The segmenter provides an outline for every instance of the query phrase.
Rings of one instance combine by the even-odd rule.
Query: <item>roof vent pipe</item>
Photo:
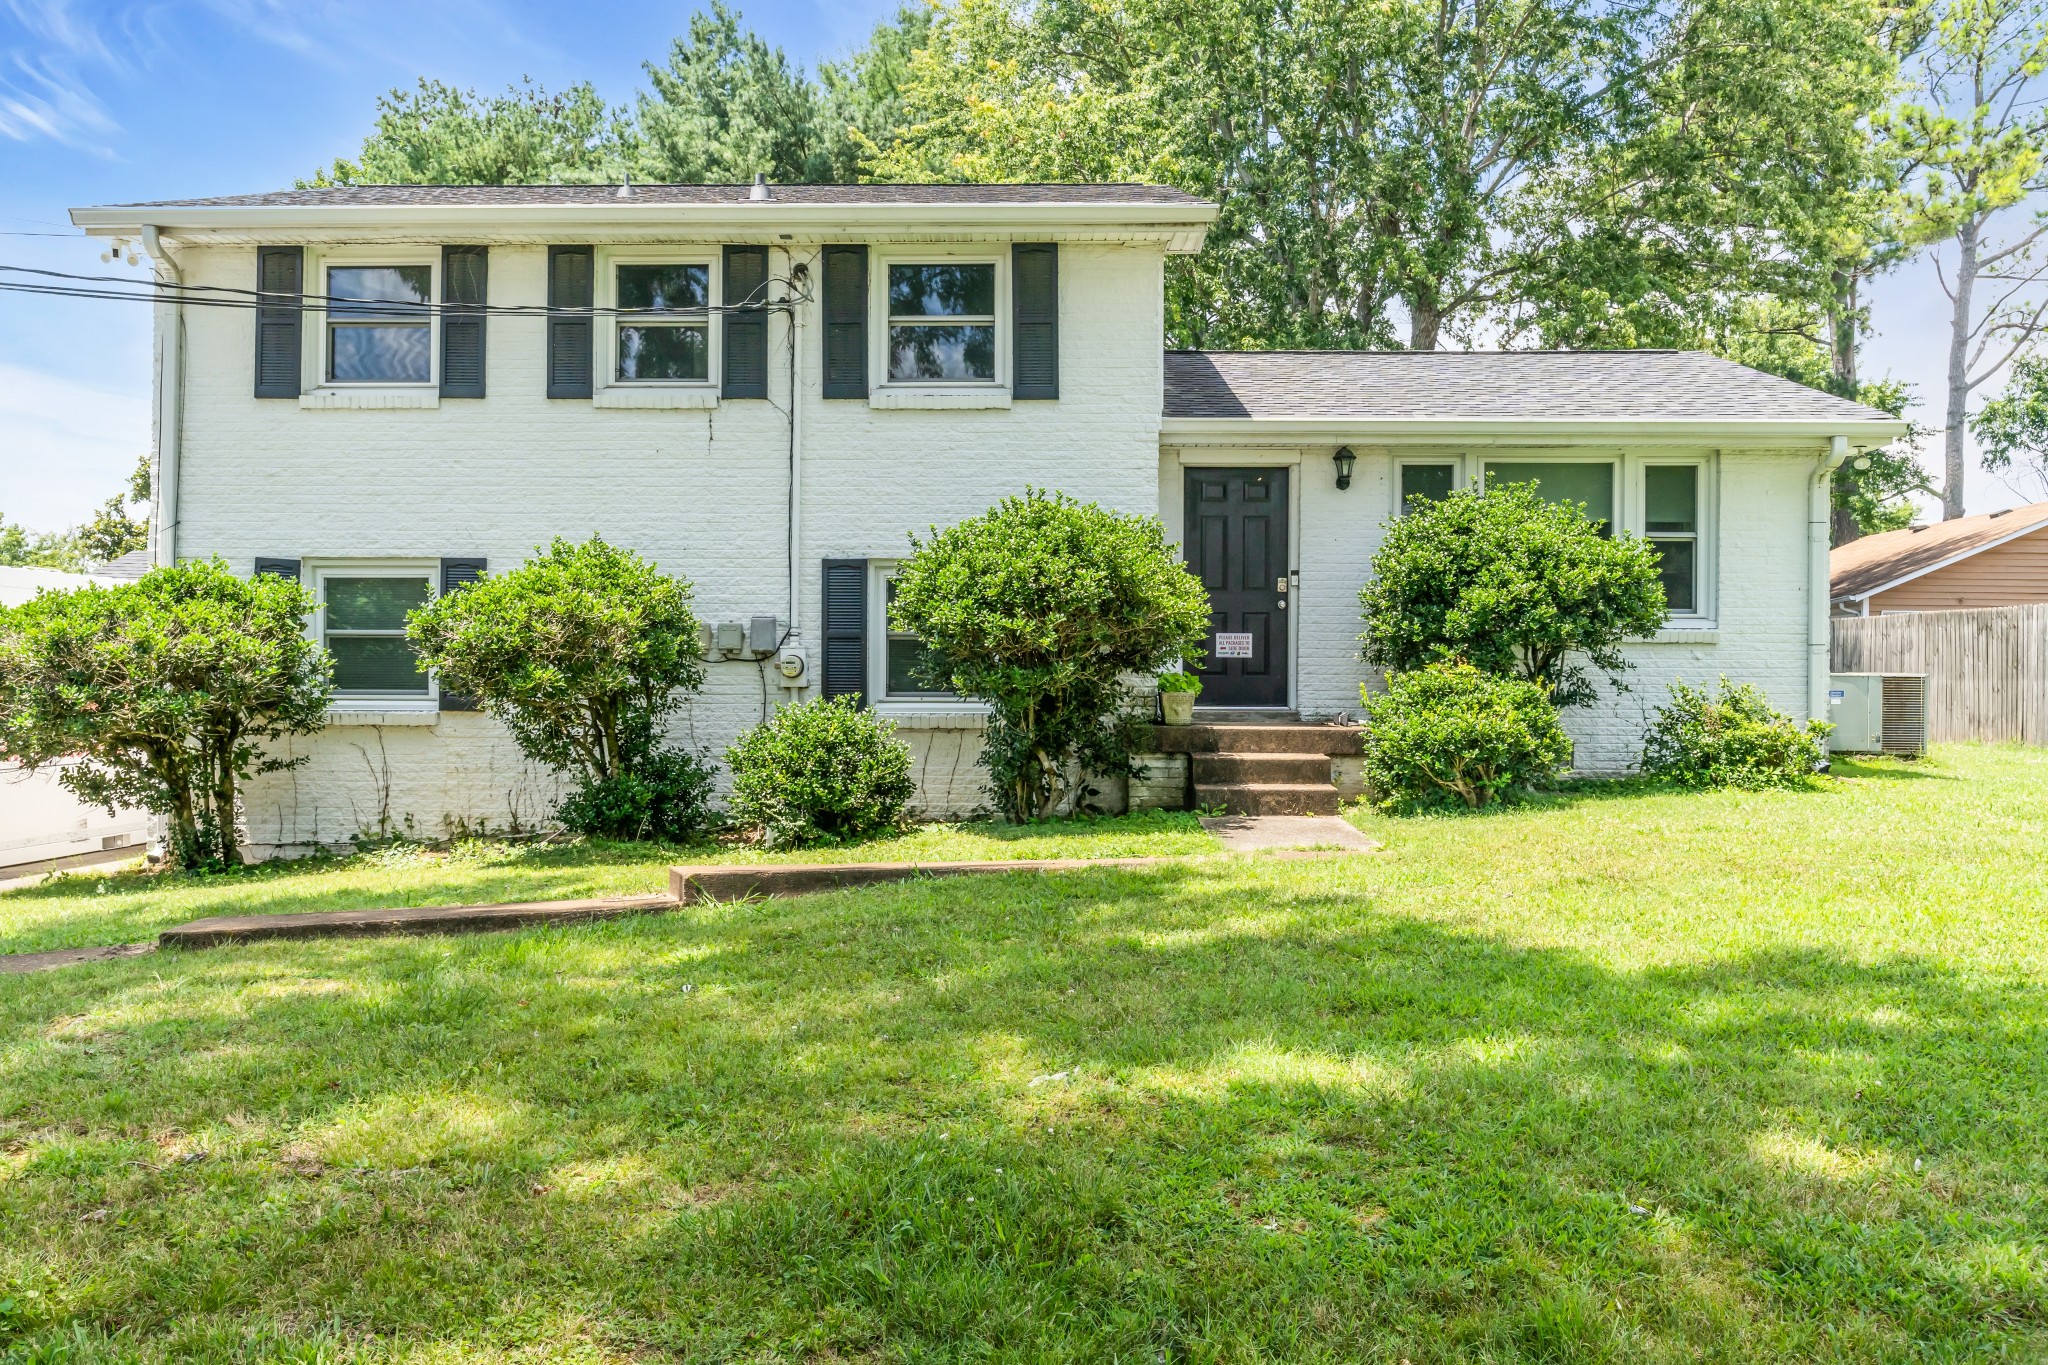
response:
[[[748,196],[751,201],[766,201],[772,198],[766,174],[758,171],[754,177],[752,186]]]
[[[620,199],[628,199],[633,197],[633,190],[630,180],[630,170],[622,170],[622,182],[615,196]]]

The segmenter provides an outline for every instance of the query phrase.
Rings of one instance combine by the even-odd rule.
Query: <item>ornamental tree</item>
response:
[[[1463,660],[1487,672],[1542,684],[1559,707],[1591,704],[1596,688],[1580,657],[1615,679],[1630,666],[1619,650],[1624,641],[1648,636],[1662,627],[1667,612],[1655,548],[1632,533],[1607,534],[1581,504],[1548,502],[1533,483],[1456,493],[1435,504],[1418,504],[1391,524],[1373,560],[1373,577],[1360,594],[1366,625],[1360,640],[1368,663],[1402,673],[1442,660]]]
[[[658,752],[661,724],[703,680],[689,582],[664,575],[647,560],[595,537],[579,546],[559,538],[520,567],[439,597],[410,615],[407,638],[444,689],[470,697],[507,727],[525,755],[558,771],[572,772],[584,784],[605,784],[634,773]]]
[[[935,683],[987,702],[992,712],[982,764],[990,770],[998,808],[1011,820],[1049,818],[1088,775],[1128,774],[1144,732],[1135,692],[1124,679],[1194,659],[1206,639],[1210,615],[1206,591],[1179,561],[1156,518],[1123,515],[1055,493],[1027,490],[981,515],[921,539],[911,536],[913,555],[897,569],[892,619],[897,628],[917,634],[937,658]]]
[[[0,612],[0,751],[32,771],[56,766],[60,784],[93,804],[138,806],[169,818],[169,853],[182,868],[231,867],[241,861],[236,810],[239,786],[258,774],[290,769],[305,759],[278,757],[269,742],[320,730],[332,689],[330,660],[305,634],[304,619],[314,606],[312,595],[295,581],[269,576],[241,580],[217,559],[158,568],[132,584],[43,593],[23,606]]]

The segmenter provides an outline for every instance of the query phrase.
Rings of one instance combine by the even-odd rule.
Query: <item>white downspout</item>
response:
[[[793,301],[787,313],[790,332],[790,482],[788,539],[787,640],[800,645],[802,638],[800,609],[803,562],[801,557],[802,475],[803,446],[801,417],[804,399],[801,372],[802,343],[800,329],[801,304],[794,302],[796,295],[793,285],[795,254],[794,249],[786,249],[785,296]]]
[[[1820,460],[1810,487],[1809,553],[1808,719],[1828,719],[1828,684],[1831,671],[1830,573],[1831,483],[1832,475],[1849,457],[1848,437],[1838,434],[1831,438],[1829,450]]]
[[[155,305],[157,362],[155,426],[157,457],[153,491],[155,503],[152,542],[152,565],[159,566],[175,563],[182,422],[184,351],[184,322],[181,299],[182,273],[162,241],[156,225],[142,226],[142,244],[154,263],[157,280],[175,287],[161,292]]]

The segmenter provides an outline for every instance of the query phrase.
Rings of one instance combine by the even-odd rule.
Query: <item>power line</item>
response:
[[[781,311],[811,300],[807,289],[799,296],[794,279],[773,276],[767,283],[782,286],[791,296],[782,301],[712,305],[678,310],[627,309],[615,307],[559,308],[525,304],[464,304],[368,300],[313,293],[282,295],[233,286],[180,284],[164,280],[141,280],[130,277],[94,275],[0,264],[0,273],[37,277],[33,280],[0,279],[0,291],[46,296],[155,304],[167,301],[205,307],[271,311],[324,312],[335,316],[384,319],[407,318],[501,316],[513,317],[588,316],[662,318],[689,315],[756,314]]]

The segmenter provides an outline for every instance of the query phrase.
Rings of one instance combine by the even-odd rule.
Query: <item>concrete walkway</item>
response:
[[[1228,852],[1247,852],[1260,850],[1335,849],[1363,852],[1376,850],[1381,846],[1344,820],[1334,816],[1256,816],[1228,815],[1201,819],[1201,825],[1220,839]]]
[[[17,974],[41,971],[81,963],[150,954],[157,950],[158,944],[153,941],[13,955],[0,955],[0,974]]]

